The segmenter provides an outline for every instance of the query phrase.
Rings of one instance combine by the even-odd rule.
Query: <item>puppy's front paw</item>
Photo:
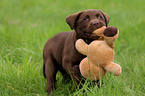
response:
[[[80,65],[75,65],[73,68],[74,73],[79,74],[80,73],[79,66]]]

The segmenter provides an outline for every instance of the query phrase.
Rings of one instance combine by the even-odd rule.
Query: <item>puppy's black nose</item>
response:
[[[99,24],[99,22],[97,21],[95,21],[90,24],[95,26]]]

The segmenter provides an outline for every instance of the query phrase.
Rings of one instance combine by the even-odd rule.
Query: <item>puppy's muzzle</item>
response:
[[[90,27],[94,29],[97,29],[103,26],[104,25],[105,25],[102,21],[95,19],[96,20],[92,20],[90,23]]]
[[[96,26],[101,22],[97,21],[93,21],[92,23],[91,21],[91,26]]]

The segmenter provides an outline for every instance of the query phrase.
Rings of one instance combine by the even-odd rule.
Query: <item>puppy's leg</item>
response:
[[[56,62],[50,57],[51,58],[47,58],[47,60],[45,64],[45,72],[47,80],[47,86],[46,90],[48,93],[48,94],[52,92],[55,87],[55,84],[54,86],[56,79],[56,74],[58,71],[58,70],[55,65],[56,65]]]
[[[68,66],[64,66],[64,68],[69,76],[71,76],[71,78],[72,78],[74,82],[76,87],[77,87],[77,86],[80,82],[82,79],[82,78],[78,72],[75,72],[74,68],[75,69],[73,65],[68,63],[65,65],[70,65]],[[76,65],[75,64],[75,66],[76,66]],[[77,69],[78,69],[78,68],[77,67]]]

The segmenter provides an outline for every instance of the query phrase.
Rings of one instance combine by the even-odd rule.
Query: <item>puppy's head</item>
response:
[[[100,10],[90,9],[89,10],[81,11],[74,14],[70,15],[66,17],[66,21],[70,27],[70,28],[75,30],[77,34],[78,38],[87,39],[94,40],[92,39],[96,39],[100,36],[95,36],[97,35],[93,34],[93,31],[103,26],[108,26],[109,21],[110,19],[108,15]]]

